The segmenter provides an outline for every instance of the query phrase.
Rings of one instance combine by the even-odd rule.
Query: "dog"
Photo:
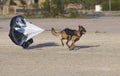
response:
[[[69,49],[70,50],[74,50],[75,44],[75,42],[79,40],[81,36],[85,34],[87,32],[85,28],[84,27],[79,25],[78,27],[79,29],[78,30],[74,30],[69,28],[66,28],[59,32],[55,32],[57,31],[52,27],[51,29],[51,33],[55,36],[57,36],[61,35],[61,42],[64,47],[63,39],[64,41],[66,39],[67,40],[66,44]],[[72,41],[71,45],[68,45],[69,41]]]

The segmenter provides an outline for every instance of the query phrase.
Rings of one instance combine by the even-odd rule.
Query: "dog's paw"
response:
[[[69,48],[69,52],[70,51],[74,50],[74,48]]]

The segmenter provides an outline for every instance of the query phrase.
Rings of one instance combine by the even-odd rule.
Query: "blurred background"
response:
[[[93,17],[108,16],[120,16],[120,0],[0,0],[0,14],[1,18],[4,17],[11,17],[15,15],[25,15],[23,16],[30,18],[28,17],[33,18],[89,18]]]

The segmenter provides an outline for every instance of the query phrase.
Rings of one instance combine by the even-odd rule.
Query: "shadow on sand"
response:
[[[76,50],[88,48],[99,47],[101,46],[99,45],[94,45],[92,46],[86,45],[82,46],[76,46],[74,50]]]
[[[39,44],[31,46],[27,49],[29,49],[42,48],[47,47],[58,46],[60,46],[53,42],[46,42],[48,43]]]
[[[26,49],[30,49],[41,48],[50,47],[57,46],[61,46],[53,42],[46,42],[48,43],[43,43],[31,46],[28,48]],[[85,45],[81,46],[75,46],[74,50],[85,49],[87,48],[100,47],[100,45],[91,45],[93,46],[88,45]]]

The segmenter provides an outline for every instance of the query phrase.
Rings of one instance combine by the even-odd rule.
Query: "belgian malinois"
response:
[[[80,28],[78,30],[74,30],[69,28],[65,28],[65,29],[59,32],[56,32],[54,28],[51,29],[51,33],[55,36],[57,36],[61,35],[61,42],[64,47],[63,39],[64,41],[66,39],[67,40],[66,44],[70,50],[73,50],[75,46],[75,44],[74,46],[75,42],[79,40],[82,35],[86,33],[86,29],[82,26],[79,25],[78,27]],[[71,45],[68,45],[69,40],[70,41],[72,41]]]

